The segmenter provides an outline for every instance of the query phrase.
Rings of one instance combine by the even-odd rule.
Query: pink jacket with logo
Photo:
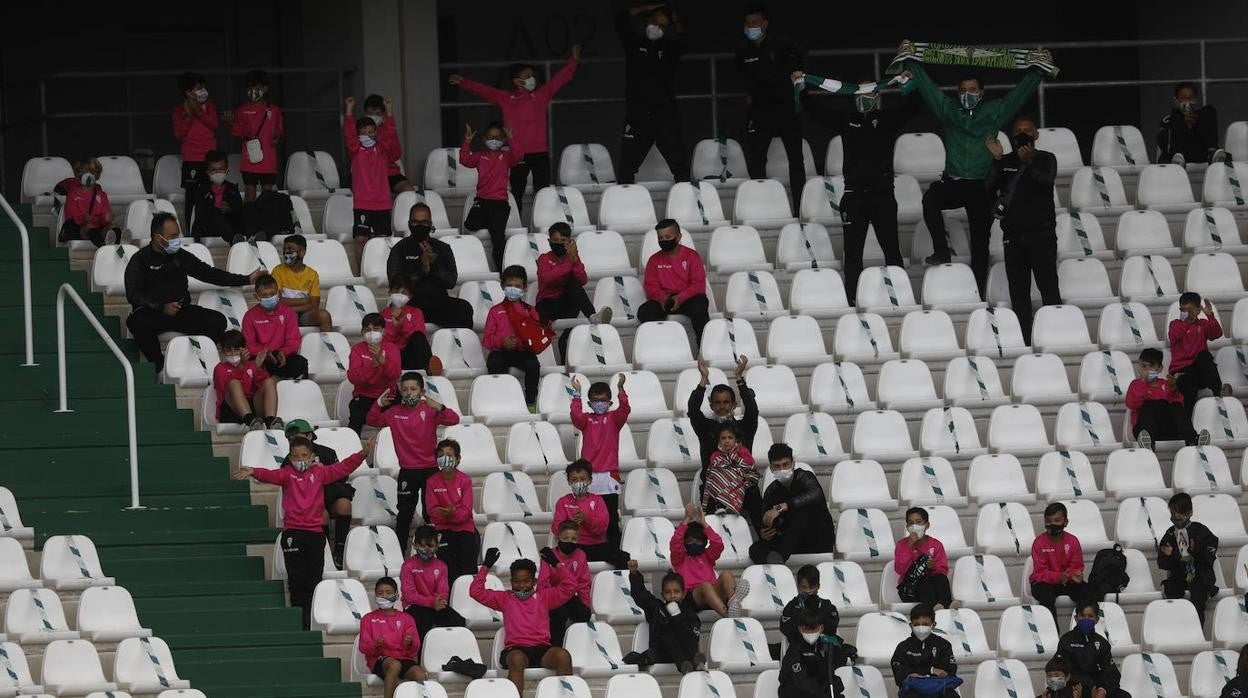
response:
[[[432,608],[439,597],[449,600],[449,588],[448,569],[446,563],[435,557],[427,561],[421,560],[418,555],[414,554],[403,562],[399,576],[402,593],[402,603],[406,606],[414,605],[426,608]]]
[[[423,401],[413,407],[404,406],[397,401],[384,411],[377,402],[373,403],[366,417],[366,424],[376,427],[390,427],[391,436],[401,468],[408,469],[427,469],[436,467],[437,427],[442,426],[451,426],[459,423],[460,417],[454,410],[446,407],[436,410]]]
[[[297,314],[288,306],[279,304],[273,311],[267,311],[258,305],[252,307],[243,315],[242,330],[248,350],[253,356],[264,350],[278,350],[287,355],[297,354],[301,345],[301,335],[299,328]]]
[[[473,490],[472,478],[456,468],[454,477],[449,483],[439,472],[430,476],[426,482],[424,493],[431,522],[438,531],[476,532],[474,519]],[[437,512],[437,507],[449,506],[454,508],[453,513],[447,516]]]
[[[73,221],[80,226],[90,229],[98,229],[106,226],[111,215],[111,203],[106,193],[98,183],[90,188],[82,186],[78,178],[66,178],[57,184],[55,188],[65,193],[64,212],[64,219]]]
[[[421,644],[417,626],[410,615],[400,610],[384,611],[378,609],[365,614],[361,619],[359,642],[360,652],[364,655],[367,666],[372,669],[381,658],[416,661]],[[378,652],[376,642],[381,639],[381,648]],[[406,644],[410,636],[412,645]]]
[[[271,376],[262,367],[258,367],[252,359],[234,366],[224,361],[219,362],[213,369],[213,385],[216,397],[216,407],[219,411],[227,393],[230,381],[235,380],[239,381],[245,397],[251,398],[260,387],[263,382]]]
[[[279,486],[282,490],[283,529],[317,532],[321,533],[324,516],[324,487],[345,477],[359,467],[364,461],[363,453],[356,453],[333,465],[314,465],[302,473],[292,465],[284,465],[274,470],[256,468],[252,475],[257,481]]]
[[[373,363],[372,353],[367,342],[362,341],[353,346],[350,353],[347,377],[353,387],[352,398],[365,397],[376,399],[386,390],[393,388],[402,371],[400,351],[397,346],[383,337],[380,346],[386,361],[379,365]]]
[[[365,211],[391,211],[391,192],[387,173],[389,168],[401,155],[392,119],[378,127],[374,146],[364,147],[359,140],[354,117],[348,115],[343,117],[343,130],[346,149],[351,162],[353,209]]]
[[[618,393],[618,408],[601,415],[586,413],[579,398],[572,398],[570,408],[571,423],[583,434],[581,457],[590,462],[594,472],[619,472],[619,435],[631,412],[631,408],[627,393],[622,389]]]
[[[217,148],[216,130],[220,127],[218,113],[214,102],[210,99],[200,105],[200,111],[193,115],[188,112],[184,104],[179,104],[172,109],[172,125],[175,138],[181,142],[181,156],[184,162],[203,162],[208,152]]]
[[[588,281],[588,276],[583,263],[579,258],[574,261],[567,256],[560,257],[555,255],[550,251],[539,256],[536,263],[537,269],[538,284],[537,301],[561,297],[570,277],[583,287]]]
[[[1062,573],[1066,572],[1068,576],[1077,572],[1082,572],[1085,566],[1080,542],[1076,536],[1064,531],[1059,539],[1055,540],[1045,531],[1035,537],[1031,550],[1033,570],[1028,580],[1033,584],[1038,583],[1060,584]]]
[[[281,109],[266,100],[258,103],[247,102],[234,109],[231,134],[243,142],[240,171],[259,174],[276,174],[278,168],[276,144],[284,135],[284,121]],[[252,163],[247,156],[245,142],[253,138],[260,140],[263,156],[260,163]]]
[[[688,528],[688,524],[681,524],[675,530],[670,542],[670,561],[674,570],[681,575],[684,580],[686,589],[691,589],[702,583],[714,583],[718,576],[715,569],[715,563],[723,552],[724,546],[722,539],[710,525],[703,527],[708,541],[707,548],[699,555],[689,556],[684,546],[684,538]]]
[[[423,313],[420,308],[409,304],[396,311],[392,305],[388,305],[379,312],[385,322],[384,339],[388,340],[401,347],[406,345],[412,335],[417,333],[426,334],[426,325]]]
[[[490,569],[483,566],[473,579],[469,589],[470,597],[486,607],[502,612],[505,641],[505,648],[550,645],[549,611],[561,606],[576,594],[573,577],[569,575],[562,578],[557,586],[544,589],[538,588],[528,599],[520,600],[513,592],[487,589],[484,584]]]
[[[948,575],[949,571],[948,559],[942,543],[938,540],[930,536],[926,536],[915,546],[911,545],[908,537],[898,540],[895,547],[894,568],[899,576],[903,576],[918,557],[923,554],[929,555],[931,559],[928,575]]]
[[[469,142],[465,141],[460,147],[459,162],[466,167],[477,169],[478,175],[476,193],[476,200],[508,201],[510,170],[524,158],[514,149],[502,149],[497,151],[485,150],[471,151]]]
[[[1195,322],[1188,322],[1181,318],[1172,320],[1168,328],[1168,335],[1171,351],[1169,371],[1176,374],[1189,366],[1200,352],[1207,350],[1209,341],[1223,337],[1223,329],[1215,317],[1208,318],[1200,318]]]
[[[543,559],[540,563],[538,582],[538,589],[545,589],[559,586],[565,576],[571,576],[576,590],[576,596],[586,608],[592,608],[591,591],[591,581],[586,554],[583,550],[577,549],[570,555],[563,554],[556,546],[552,550],[561,563],[557,566],[553,567]]]
[[[600,495],[587,493],[581,497],[570,494],[565,495],[556,502],[553,512],[551,531],[557,538],[559,525],[564,521],[573,519],[576,513],[583,512],[586,520],[580,523],[579,542],[583,545],[597,545],[606,542],[606,532],[609,521],[609,513],[606,503]]]
[[[466,78],[460,84],[462,88],[499,107],[502,112],[503,121],[512,131],[511,146],[521,157],[530,153],[540,153],[548,151],[547,134],[547,116],[548,106],[555,94],[571,80],[580,62],[572,59],[553,75],[549,81],[540,85],[532,92],[521,89],[503,90]]]
[[[482,345],[485,350],[492,351],[505,349],[504,342],[507,337],[515,337],[517,342],[515,350],[523,350],[523,345],[514,328],[507,310],[509,304],[519,305],[521,312],[527,314],[536,322],[541,323],[541,319],[535,308],[522,301],[514,301],[505,300],[491,307],[488,313],[483,334]]]
[[[643,285],[647,299],[660,302],[670,295],[675,295],[682,303],[695,295],[705,294],[706,274],[702,259],[698,253],[682,245],[677,245],[675,257],[661,250],[652,255],[647,262]]]

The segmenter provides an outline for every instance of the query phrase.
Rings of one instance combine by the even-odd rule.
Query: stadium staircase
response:
[[[29,204],[15,208],[30,230],[37,367],[25,367],[19,234],[11,221],[0,215],[0,321],[6,329],[0,337],[0,479],[22,503],[22,518],[36,530],[35,550],[51,535],[88,533],[98,549],[104,570],[133,595],[141,623],[170,645],[178,674],[207,695],[267,698],[290,696],[337,698],[360,695],[360,685],[341,683],[339,661],[323,657],[320,634],[300,630],[300,611],[286,606],[283,582],[266,579],[263,559],[247,555],[248,544],[272,544],[275,535],[263,506],[252,505],[248,483],[228,480],[228,459],[213,456],[209,434],[195,430],[190,411],[176,409],[174,387],[157,383],[150,364],[138,362],[133,342],[122,342],[119,319],[105,316],[101,296],[89,293],[85,273],[70,270],[66,249],[49,248],[47,230],[33,227]],[[130,510],[124,374],[117,362],[75,307],[66,307],[70,413],[58,415],[55,302],[60,284],[71,283],[127,354],[135,370],[142,510]],[[38,570],[37,551],[30,561],[32,570]],[[112,659],[102,652],[107,674]]]

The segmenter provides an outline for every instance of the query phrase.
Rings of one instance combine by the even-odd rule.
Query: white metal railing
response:
[[[0,206],[16,226],[20,235],[23,291],[25,346],[25,354],[26,360],[23,366],[35,366],[33,348],[32,300],[31,295],[31,270],[29,236],[27,228],[11,207],[4,196],[0,193]]]
[[[139,494],[137,442],[136,421],[136,405],[133,370],[130,362],[109,335],[72,285],[65,283],[58,288],[56,307],[58,364],[59,382],[59,408],[56,413],[65,413],[73,411],[68,408],[66,358],[66,332],[64,310],[64,301],[67,296],[76,304],[88,322],[122,365],[126,379],[128,436],[131,500],[131,509],[141,509]]]

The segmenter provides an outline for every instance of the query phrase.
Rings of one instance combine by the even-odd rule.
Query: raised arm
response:
[[[960,109],[953,99],[943,93],[927,74],[920,62],[910,60],[905,62],[905,69],[911,73],[911,80],[921,98],[942,122],[952,119]]]
[[[997,111],[994,116],[997,123],[997,128],[1003,127],[1026,103],[1039,86],[1043,78],[1043,73],[1039,70],[1034,68],[1029,70],[1022,80],[1008,93],[996,103]],[[992,108],[994,104],[990,103],[985,107]]]

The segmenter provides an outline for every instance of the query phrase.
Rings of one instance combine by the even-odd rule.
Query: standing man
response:
[[[1057,271],[1056,216],[1053,191],[1057,172],[1057,160],[1052,153],[1037,150],[1035,143],[1038,134],[1035,122],[1030,117],[1022,116],[1014,120],[1011,132],[1013,151],[1007,156],[996,136],[987,136],[985,145],[993,160],[987,184],[989,195],[995,197],[994,217],[1001,219],[1006,269],[1011,306],[1018,319],[1026,343],[1031,346],[1032,309],[1030,291],[1033,274],[1044,305],[1061,305]]]
[[[1161,120],[1160,127],[1156,137],[1159,163],[1171,163],[1183,166],[1187,163],[1210,163],[1226,159],[1226,152],[1218,147],[1219,134],[1216,108],[1210,104],[1200,105],[1198,85],[1191,82],[1181,82],[1175,86],[1172,108],[1169,114]]]
[[[625,52],[626,110],[621,145],[621,166],[617,175],[621,184],[634,184],[636,172],[646,157],[652,144],[656,144],[677,182],[689,181],[689,162],[683,143],[681,124],[676,98],[676,80],[679,60],[687,48],[682,25],[666,5],[659,3],[644,3],[621,11],[616,20],[616,29]],[[645,27],[639,29],[634,22],[639,17],[645,20]]]
[[[868,228],[873,227],[888,266],[904,266],[898,239],[897,204],[894,192],[893,154],[895,142],[903,127],[918,112],[918,99],[907,71],[901,75],[905,100],[900,106],[885,110],[881,108],[881,97],[878,89],[854,95],[854,110],[830,110],[819,100],[803,96],[802,103],[809,113],[843,138],[845,190],[840,201],[840,212],[843,222],[845,289],[851,306],[855,304],[857,282],[863,267],[863,255]],[[836,81],[818,79],[798,71],[791,76],[795,83],[802,80],[830,91],[838,91]]]
[[[456,286],[458,279],[457,268],[452,248],[446,243],[432,237],[433,227],[431,209],[423,202],[416,202],[409,211],[409,236],[399,241],[391,250],[387,263],[387,274],[393,284],[398,277],[407,278],[412,296],[410,302],[421,310],[427,322],[446,328],[467,328],[472,326],[472,306],[466,300],[449,297],[448,290]]]
[[[805,178],[800,115],[795,107],[791,74],[803,69],[805,50],[791,40],[769,33],[769,23],[765,9],[760,4],[746,8],[744,19],[745,42],[736,49],[735,62],[746,90],[747,113],[745,152],[750,178],[764,178],[766,157],[772,137],[781,137],[788,160],[790,195],[796,212]]]
[[[980,77],[967,77],[959,81],[956,99],[943,94],[918,61],[909,60],[904,67],[910,71],[922,97],[944,127],[945,167],[942,178],[931,185],[923,198],[923,216],[932,238],[934,253],[925,260],[930,265],[949,263],[951,257],[943,215],[944,210],[966,208],[970,230],[971,264],[982,298],[986,285],[988,272],[992,201],[984,184],[993,159],[983,145],[986,138],[995,136],[1031,96],[1041,82],[1043,74],[1039,68],[1031,68],[1019,84],[1002,99],[984,102],[984,88]]]
[[[159,211],[152,217],[150,242],[131,258],[125,270],[124,281],[127,300],[133,308],[126,323],[143,356],[154,364],[157,373],[163,370],[164,358],[160,347],[159,334],[172,331],[188,335],[203,335],[219,343],[227,326],[226,317],[219,312],[193,304],[188,287],[188,276],[218,286],[244,286],[267,274],[261,267],[248,276],[235,274],[207,265],[182,247],[183,238],[175,215]]]

